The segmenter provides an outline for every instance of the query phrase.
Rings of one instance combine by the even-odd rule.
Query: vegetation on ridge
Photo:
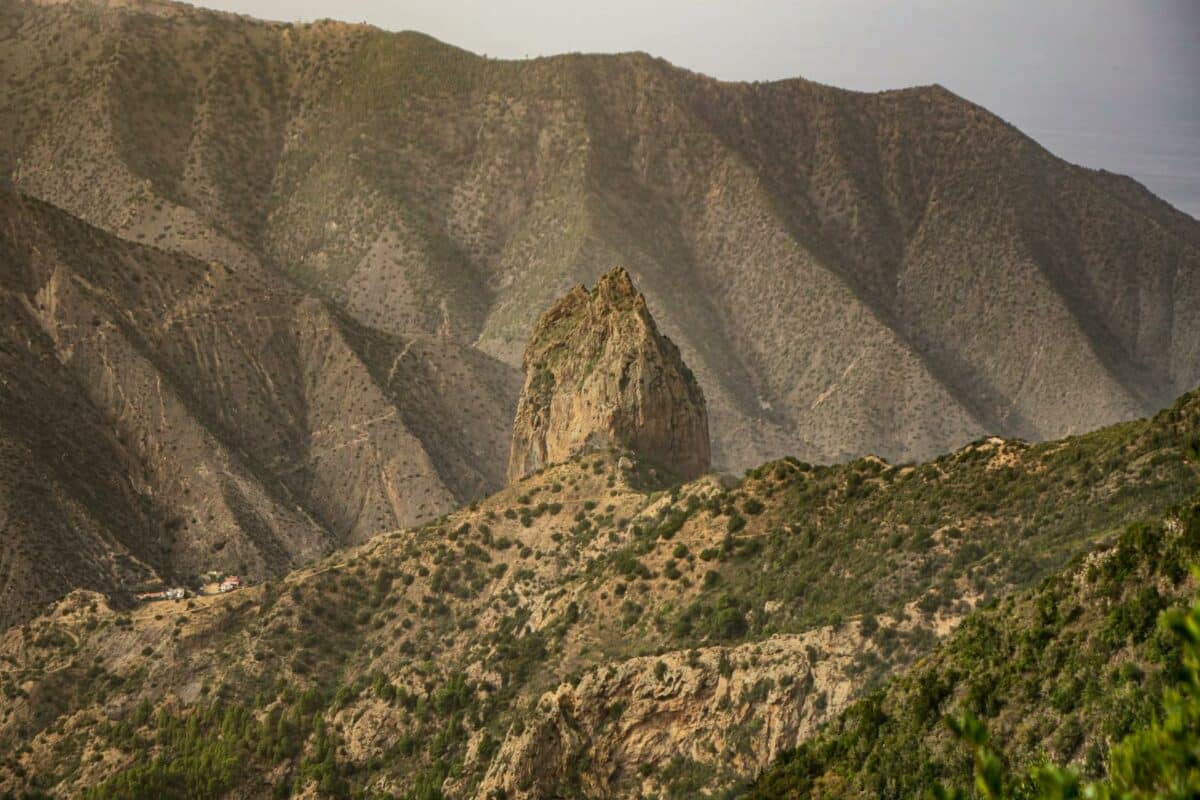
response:
[[[423,528],[392,532],[275,582],[228,596],[142,607],[130,615],[108,610],[93,596],[81,595],[0,640],[0,688],[11,701],[0,714],[0,741],[12,744],[0,767],[2,790],[129,792],[175,787],[203,794],[217,785],[284,796],[299,790],[404,797],[463,796],[508,774],[512,788],[542,778],[565,791],[598,780],[591,743],[563,753],[571,769],[537,777],[521,772],[522,736],[541,736],[555,717],[543,698],[578,690],[606,692],[604,719],[586,721],[634,737],[645,709],[630,717],[627,684],[730,677],[746,687],[728,702],[746,703],[751,716],[713,731],[722,737],[684,764],[648,751],[611,790],[621,795],[643,780],[669,796],[700,784],[715,790],[751,776],[773,754],[756,735],[763,713],[797,713],[787,729],[797,743],[812,727],[926,652],[974,606],[1038,580],[1139,518],[1152,517],[1200,489],[1194,451],[1200,402],[1193,394],[1153,418],[1046,445],[984,441],[926,465],[891,467],[870,459],[830,468],[775,461],[727,487],[712,478],[665,488],[641,465],[625,471],[620,453],[598,453],[545,471]],[[890,562],[893,578],[874,593],[851,577],[876,561]],[[1095,701],[1082,673],[1056,703],[1067,709]],[[972,618],[961,633],[992,641],[994,609]],[[1146,613],[1114,615],[1113,636],[1142,630]],[[1035,732],[1066,743],[1055,717]],[[1156,610],[1173,589],[1164,572],[1158,598],[1144,601]],[[1134,702],[1123,702],[1134,718],[1113,720],[1119,731],[1140,720]],[[1154,681],[1153,659],[1137,655],[1144,680]],[[1180,560],[1163,548],[1162,570]],[[990,673],[979,687],[1005,684]]]
[[[747,798],[828,797],[910,798],[944,784],[969,786],[979,759],[986,761],[981,792],[988,797],[998,781],[1012,787],[1000,793],[1006,797],[1077,797],[1077,788],[1043,796],[1020,777],[1045,762],[1070,763],[1085,779],[1102,779],[1108,772],[1120,791],[1154,792],[1154,784],[1145,782],[1155,763],[1145,751],[1155,736],[1153,724],[1160,716],[1159,698],[1182,677],[1186,703],[1194,703],[1195,633],[1181,641],[1173,631],[1154,625],[1161,612],[1195,592],[1195,583],[1188,580],[1188,567],[1200,558],[1200,495],[1167,517],[1130,525],[1110,548],[1077,561],[1069,571],[1048,578],[1036,589],[1008,597],[967,618],[957,632],[904,675],[850,707],[818,735],[782,757],[757,780]],[[1193,749],[1200,741],[1194,715],[1167,723],[1190,725],[1183,733]],[[977,752],[967,752],[943,722],[950,714]],[[980,725],[985,723],[991,738],[986,752],[980,752]],[[1109,744],[1127,741],[1109,757]],[[1176,696],[1167,692],[1168,704],[1176,704]],[[1017,778],[1000,780],[1003,770]]]

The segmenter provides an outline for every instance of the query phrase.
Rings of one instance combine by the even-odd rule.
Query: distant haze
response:
[[[303,21],[326,18],[368,23],[390,30],[417,30],[472,51],[498,58],[520,58],[574,51],[597,52],[645,51],[687,68],[727,80],[769,80],[797,76],[845,88],[869,91],[936,82],[1004,117],[1063,158],[1076,163],[1130,175],[1191,216],[1200,218],[1200,2],[1196,0],[1009,0],[1003,4],[946,0],[841,0],[824,2],[661,0],[652,4],[630,0],[580,3],[561,0],[337,0],[206,0],[201,5],[269,19]]]

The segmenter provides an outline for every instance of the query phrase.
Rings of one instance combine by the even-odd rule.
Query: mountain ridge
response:
[[[873,94],[847,92],[796,79],[757,85],[716,81],[646,56],[559,56],[523,61],[484,59],[417,34],[394,34],[344,23],[267,26],[176,8],[170,28],[135,12],[96,11],[99,38],[121,36],[123,59],[105,67],[109,88],[85,91],[86,102],[123,110],[136,95],[153,128],[178,138],[190,166],[151,154],[167,145],[135,130],[113,133],[130,144],[117,147],[72,138],[5,104],[3,115],[22,132],[42,131],[43,145],[13,147],[0,161],[21,159],[16,185],[109,229],[239,261],[247,256],[284,270],[367,325],[396,333],[441,331],[517,367],[524,338],[542,308],[576,282],[590,283],[612,263],[628,263],[709,394],[718,467],[738,469],[791,452],[813,460],[838,460],[875,451],[895,461],[929,456],[987,433],[1041,439],[1149,413],[1196,382],[1196,223],[1118,178],[1068,166],[996,117],[934,85]],[[137,222],[108,219],[81,194],[69,198],[40,148],[148,176],[153,199],[185,223],[171,223],[111,180],[102,188],[105,206],[131,209]],[[39,18],[73,38],[74,16],[9,2],[9,19]],[[256,87],[240,105],[227,103],[221,87],[233,81]],[[682,284],[699,288],[688,304],[670,302]],[[169,56],[148,43],[148,34],[178,43]],[[84,56],[50,73],[92,69]],[[212,231],[234,233],[236,255]],[[161,86],[161,98],[144,90],[150,73]],[[248,77],[241,62],[268,67]],[[193,39],[221,56],[193,51]]]
[[[520,386],[520,354],[539,315],[560,294],[625,263],[705,393],[714,469],[739,472],[781,456],[845,463],[872,452],[894,462],[917,461],[993,434],[1036,442],[1146,415],[1200,381],[1200,226],[1129,179],[1067,165],[998,117],[936,85],[876,93],[851,93],[798,78],[761,84],[721,82],[644,54],[556,56],[516,62],[483,58],[417,33],[394,34],[348,23],[268,24],[168,3],[48,4],[0,0],[0,203],[6,218],[0,323],[12,369],[5,474],[13,476],[7,526],[23,531],[6,546],[0,626],[15,624],[78,585],[121,597],[131,588],[221,567],[255,580],[279,575],[327,551],[470,503],[502,487]],[[93,487],[58,461],[64,447],[102,476]],[[56,396],[70,396],[74,417],[54,413]]]
[[[0,742],[13,744],[0,760],[0,790],[96,797],[160,796],[166,792],[349,795],[356,789],[403,796],[435,791],[451,797],[601,795],[630,798],[652,790],[686,797],[743,786],[784,756],[771,780],[791,781],[789,754],[844,709],[868,704],[893,677],[932,652],[941,659],[998,614],[992,601],[1030,587],[1067,583],[1052,576],[1114,541],[1148,564],[1140,520],[1168,517],[1200,488],[1200,396],[1192,392],[1154,417],[1042,445],[984,439],[926,464],[890,467],[873,458],[829,468],[787,460],[764,464],[734,484],[708,476],[681,486],[663,486],[643,465],[621,466],[622,452],[596,452],[546,470],[420,528],[387,532],[274,580],[223,595],[113,609],[102,595],[79,590],[28,623],[0,634]],[[1137,592],[1141,572],[1118,577],[1123,600]],[[1178,587],[1183,550],[1174,550],[1169,572]]]
[[[341,22],[269,23],[160,0],[0,0],[0,794],[85,797],[478,797],[902,796],[971,775],[938,719],[959,707],[984,716],[1018,767],[1046,751],[1099,775],[1102,744],[1155,712],[1143,685],[1167,681],[1152,616],[1192,587],[1183,568],[1200,546],[1200,225],[1127,178],[1064,163],[1004,120],[938,85],[859,94],[797,78],[756,84],[719,81],[642,53],[491,60],[420,34]]]

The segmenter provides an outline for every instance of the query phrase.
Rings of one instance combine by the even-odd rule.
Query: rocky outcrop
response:
[[[854,695],[851,667],[871,643],[849,629],[837,632],[825,627],[802,635],[782,635],[754,644],[673,652],[602,666],[585,674],[577,683],[565,683],[542,697],[530,719],[507,734],[474,798],[501,796],[533,798],[576,796],[616,798],[646,796],[690,796],[698,788],[716,792],[756,772],[812,734],[815,728],[846,705]]]
[[[677,347],[658,331],[643,295],[636,290],[627,271],[619,266],[602,277],[592,291],[578,285],[542,316],[531,337],[524,358],[525,380],[516,416],[508,473],[513,482],[543,467],[598,448],[629,448],[645,461],[664,468],[680,479],[694,478],[710,468],[710,446],[705,399],[696,380],[681,358]]]

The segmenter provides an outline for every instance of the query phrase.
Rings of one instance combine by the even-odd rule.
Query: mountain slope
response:
[[[356,790],[408,797],[439,791],[450,797],[671,794],[682,798],[747,781],[860,696],[923,655],[979,604],[1035,583],[1139,519],[1160,515],[1200,490],[1197,444],[1200,399],[1190,394],[1156,417],[1041,446],[987,440],[919,467],[890,467],[873,458],[825,469],[785,460],[766,465],[735,485],[724,486],[711,476],[669,490],[621,453],[603,452],[552,467],[422,528],[391,531],[276,580],[227,595],[148,604],[124,613],[93,593],[77,592],[37,619],[0,635],[0,752],[0,790],[105,797],[290,793],[344,796]]]
[[[452,445],[468,434],[465,417],[490,430],[513,413],[506,401],[478,395],[479,387],[500,386],[502,399],[516,376],[499,364],[428,337],[378,337],[371,341],[272,273],[238,270],[117,239],[41,203],[0,191],[0,332],[5,365],[0,426],[4,441],[7,580],[0,595],[0,622],[11,624],[79,585],[127,597],[134,587],[160,579],[179,580],[213,568],[265,578],[384,529],[427,520],[503,483],[504,449],[479,441],[482,453],[454,459]]]
[[[567,56],[520,62],[486,60],[420,35],[326,22],[303,26],[268,24],[161,2],[42,5],[6,0],[1,8],[0,117],[0,162],[18,187],[125,238],[149,241],[239,269],[248,263],[276,265],[368,326],[399,335],[440,332],[518,367],[522,346],[540,311],[575,283],[591,283],[613,263],[627,264],[708,397],[717,467],[741,469],[784,454],[825,461],[875,452],[896,461],[928,456],[986,434],[1048,439],[1151,412],[1200,381],[1200,226],[1124,178],[1067,165],[994,116],[936,86],[866,96],[797,80],[735,85],[692,74],[643,55]]]
[[[968,710],[987,721],[991,740],[1008,755],[1014,772],[1020,772],[1048,756],[1059,763],[1072,762],[1089,778],[1103,776],[1107,746],[1158,716],[1162,684],[1170,684],[1178,645],[1155,627],[1156,616],[1165,608],[1184,606],[1197,587],[1186,575],[1200,556],[1200,500],[1195,500],[1163,518],[1130,526],[1113,546],[1048,579],[1036,589],[1018,594],[970,617],[953,636],[888,687],[851,706],[833,723],[763,773],[747,796],[754,798],[900,798],[922,795],[936,784],[969,785],[971,764],[944,724],[944,715]]]

